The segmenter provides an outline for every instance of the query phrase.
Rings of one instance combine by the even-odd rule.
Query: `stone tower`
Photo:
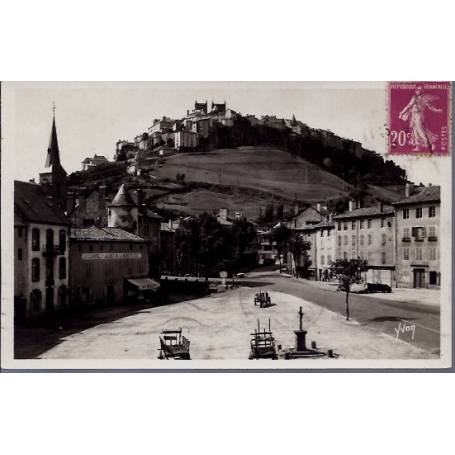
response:
[[[108,227],[115,227],[124,229],[132,233],[136,234],[138,225],[138,208],[127,191],[123,183],[120,187],[118,192],[112,202],[108,206]]]

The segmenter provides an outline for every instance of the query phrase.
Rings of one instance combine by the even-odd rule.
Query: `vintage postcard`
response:
[[[1,366],[8,369],[260,369],[445,368],[452,367],[452,82],[297,82],[3,83],[1,87],[2,183],[2,239]]]

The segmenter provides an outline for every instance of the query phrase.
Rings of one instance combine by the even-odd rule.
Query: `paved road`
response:
[[[397,336],[396,330],[399,330],[399,338],[414,345],[428,350],[436,354],[440,352],[440,311],[438,307],[420,304],[401,302],[372,298],[356,294],[350,294],[349,298],[350,314],[351,319],[369,327],[393,336]],[[345,293],[317,287],[304,280],[300,280],[273,274],[250,277],[240,281],[247,286],[249,282],[256,286],[262,283],[261,290],[275,290],[296,296],[338,313],[345,315]],[[415,326],[413,331],[411,326]]]

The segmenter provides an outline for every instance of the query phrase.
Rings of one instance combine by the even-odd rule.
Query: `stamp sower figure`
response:
[[[440,113],[443,110],[433,106],[431,102],[440,98],[436,95],[424,94],[422,92],[422,87],[417,86],[414,94],[408,103],[399,114],[399,118],[404,121],[408,121],[411,134],[410,142],[414,147],[413,151],[419,151],[422,147],[432,152],[434,149],[438,136],[429,130],[425,125],[424,116],[426,108],[434,112]]]

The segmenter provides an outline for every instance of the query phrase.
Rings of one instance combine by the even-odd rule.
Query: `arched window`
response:
[[[59,260],[59,279],[66,279],[66,257],[60,257]]]
[[[39,289],[35,289],[31,292],[30,297],[31,307],[32,311],[39,311],[41,308],[42,294],[40,290]]]
[[[40,232],[39,228],[33,228],[32,231],[32,251],[39,251],[40,249]]]
[[[54,241],[54,233],[53,229],[47,229],[46,232],[46,249],[53,249]]]
[[[64,230],[60,230],[59,233],[59,248],[61,253],[64,253],[66,250],[66,231]]]
[[[33,258],[32,261],[32,281],[35,282],[40,281],[40,259],[38,258]]]

